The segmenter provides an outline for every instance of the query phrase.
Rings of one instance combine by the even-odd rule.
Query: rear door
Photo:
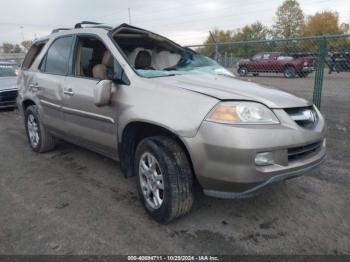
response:
[[[53,131],[60,133],[65,133],[65,124],[63,118],[62,107],[63,87],[67,74],[68,74],[69,62],[72,50],[73,38],[72,36],[63,36],[54,40],[49,47],[39,66],[39,70],[33,76],[29,84],[29,89],[40,102],[40,115],[45,126],[46,126]]]

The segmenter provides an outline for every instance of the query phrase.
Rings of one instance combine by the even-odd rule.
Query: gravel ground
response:
[[[134,178],[124,179],[117,163],[94,153],[67,143],[61,142],[55,151],[45,154],[35,154],[30,150],[25,137],[22,118],[17,111],[0,111],[0,254],[265,254],[350,254],[350,133],[350,81],[349,74],[335,74],[330,76],[326,75],[322,110],[328,121],[329,127],[328,140],[329,156],[322,168],[308,175],[273,186],[255,198],[243,200],[222,200],[209,198],[198,193],[196,206],[189,215],[168,225],[159,225],[148,217],[138,200]],[[273,86],[307,98],[312,97],[313,75],[306,79],[295,79],[287,80],[280,77],[254,77],[245,79]]]

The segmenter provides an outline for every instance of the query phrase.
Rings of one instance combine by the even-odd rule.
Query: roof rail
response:
[[[51,34],[56,33],[63,30],[70,30],[73,28],[58,28],[53,30],[52,30]]]
[[[100,25],[101,23],[89,21],[83,21],[81,22],[76,24],[74,28],[82,28],[82,25]]]

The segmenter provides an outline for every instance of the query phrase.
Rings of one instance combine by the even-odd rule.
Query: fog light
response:
[[[271,152],[264,152],[260,153],[257,153],[255,159],[255,164],[259,166],[273,165],[274,163],[273,157],[273,153]]]

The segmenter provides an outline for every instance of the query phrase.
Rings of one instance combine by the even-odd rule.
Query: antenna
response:
[[[130,26],[132,24],[131,21],[131,10],[129,7],[128,10],[129,22]]]

